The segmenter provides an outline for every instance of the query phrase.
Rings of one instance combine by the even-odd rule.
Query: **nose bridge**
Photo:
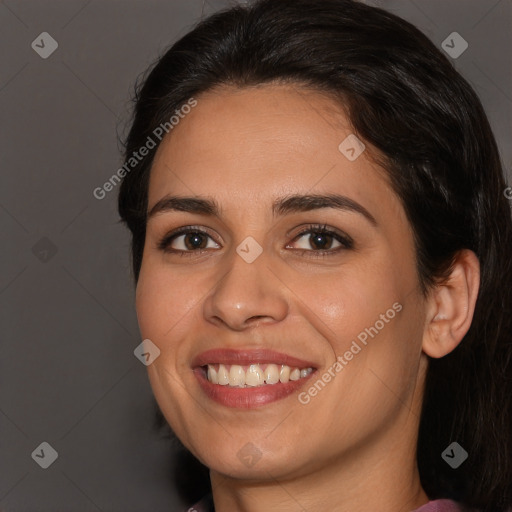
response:
[[[269,322],[282,320],[286,315],[288,307],[283,288],[273,272],[268,268],[270,264],[269,259],[263,251],[257,249],[252,241],[245,239],[234,251],[228,263],[229,268],[214,286],[204,303],[204,315],[207,320],[216,322],[221,321],[233,329],[239,330],[246,327],[255,320]]]

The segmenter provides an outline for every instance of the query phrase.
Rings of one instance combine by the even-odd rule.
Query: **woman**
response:
[[[119,198],[119,213],[131,231],[138,322],[149,349],[161,351],[148,370],[153,393],[166,420],[186,448],[210,470],[212,493],[190,510],[243,511],[455,511],[469,509],[502,512],[512,505],[511,378],[512,226],[498,150],[483,109],[473,90],[437,48],[412,25],[383,10],[351,0],[264,0],[213,15],[177,42],[155,65],[138,91],[134,121],[127,139],[125,172]]]

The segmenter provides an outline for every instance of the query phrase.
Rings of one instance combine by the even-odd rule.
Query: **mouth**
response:
[[[229,407],[248,408],[254,408],[286,397],[301,388],[317,369],[313,363],[285,354],[268,350],[248,350],[214,349],[201,354],[194,359],[192,367],[201,387],[207,396],[216,402]]]

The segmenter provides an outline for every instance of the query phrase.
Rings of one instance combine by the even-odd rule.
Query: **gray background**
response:
[[[1,158],[0,223],[2,243],[0,285],[1,348],[0,369],[0,511],[92,511],[169,511],[184,508],[169,478],[174,447],[153,428],[153,404],[145,368],[132,354],[140,341],[135,314],[128,253],[128,235],[116,217],[116,189],[100,201],[92,196],[93,189],[103,184],[121,164],[116,135],[125,133],[134,80],[169,44],[188,31],[196,21],[230,2],[193,0],[149,1],[92,0],[29,1],[9,0],[0,2],[0,86]],[[512,165],[511,129],[512,93],[511,36],[512,0],[369,0],[417,24],[438,46],[455,30],[469,43],[469,49],[453,62],[479,93],[494,128],[509,176]],[[49,32],[60,46],[48,59],[42,59],[30,46],[41,32]],[[58,452],[58,458],[46,471],[37,465],[30,454],[45,440]]]

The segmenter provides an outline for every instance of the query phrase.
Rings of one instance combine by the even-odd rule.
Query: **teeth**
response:
[[[218,384],[219,383],[218,378],[218,374],[214,367],[209,365],[208,368],[208,380],[213,383],[216,384]]]
[[[229,375],[224,365],[220,363],[217,373],[218,384],[223,385],[228,385],[229,383]],[[210,368],[211,364],[207,366]]]
[[[229,386],[236,386],[243,387],[245,384],[246,374],[242,367],[238,365],[231,365],[229,373]]]
[[[279,379],[281,383],[285,383],[289,381],[290,373],[290,367],[286,366],[287,365],[282,365],[280,372],[280,374]]]
[[[248,386],[259,386],[264,384],[264,377],[263,372],[259,366],[259,365],[253,364],[249,368],[246,373],[245,383]],[[242,367],[239,368],[244,372],[243,371]]]
[[[294,381],[299,379],[301,376],[301,370],[297,368],[294,368],[290,373],[290,380]]]
[[[277,365],[275,364],[268,364],[265,371],[264,375],[264,379],[267,384],[274,384],[278,382],[279,382],[279,369]]]
[[[308,376],[314,370],[310,368],[301,369],[297,368],[292,368],[286,365],[267,364],[264,369],[258,364],[250,364],[246,372],[241,365],[228,365],[220,364],[218,365],[208,365],[207,374],[207,379],[214,384],[224,385],[228,385],[232,387],[256,387],[266,385],[275,384],[279,382],[284,383],[297,380]]]

